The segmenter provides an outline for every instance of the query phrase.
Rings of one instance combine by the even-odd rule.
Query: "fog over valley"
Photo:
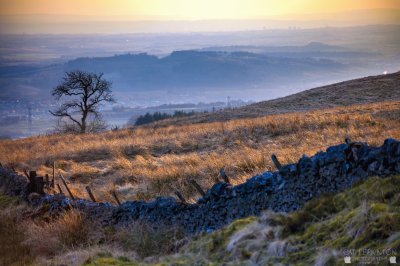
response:
[[[294,26],[286,29],[218,32],[117,34],[33,35],[1,35],[0,66],[0,113],[3,124],[0,135],[14,137],[47,132],[51,129],[49,121],[50,117],[48,110],[57,105],[51,97],[51,91],[61,80],[65,72],[78,69],[91,72],[104,73],[104,77],[112,82],[117,104],[103,106],[105,118],[110,125],[122,127],[131,119],[147,112],[163,111],[170,113],[179,110],[210,112],[229,107],[241,106],[251,102],[273,99],[315,87],[364,76],[395,72],[400,68],[399,25],[375,25],[343,28],[329,27],[303,29]]]

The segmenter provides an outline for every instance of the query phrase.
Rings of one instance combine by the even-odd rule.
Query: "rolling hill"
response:
[[[274,114],[301,112],[320,109],[371,103],[400,100],[400,72],[395,73],[361,78],[303,91],[299,93],[276,99],[256,103],[236,109],[224,110],[209,114],[199,114],[194,116],[164,121],[159,122],[157,125],[201,123],[207,122],[226,121],[234,119],[259,117]]]
[[[309,156],[342,142],[346,137],[375,146],[381,145],[386,138],[400,139],[400,103],[398,89],[399,73],[356,80],[315,89],[283,98],[226,111],[232,115],[219,118],[220,113],[209,114],[203,123],[189,123],[189,119],[163,127],[151,126],[111,131],[98,134],[72,135],[45,135],[16,140],[0,140],[0,162],[5,168],[14,169],[22,175],[24,170],[36,170],[39,176],[52,175],[52,167],[55,162],[55,173],[63,175],[71,191],[76,197],[89,199],[85,187],[90,186],[98,202],[115,202],[111,192],[116,192],[121,202],[136,200],[149,201],[161,197],[175,196],[174,192],[179,191],[189,204],[196,202],[200,195],[189,182],[194,179],[204,190],[214,188],[222,167],[233,185],[241,185],[250,177],[276,169],[270,158],[274,153],[283,165],[300,160],[307,164]],[[299,210],[285,215],[269,212],[262,218],[253,217],[237,220],[222,229],[192,237],[177,228],[154,228],[148,224],[133,221],[126,227],[98,224],[75,209],[52,216],[20,203],[18,199],[0,194],[0,239],[9,244],[0,246],[0,257],[7,261],[6,265],[18,264],[59,265],[142,265],[162,262],[166,265],[207,265],[213,262],[230,265],[251,265],[255,262],[262,265],[274,265],[291,261],[305,265],[311,265],[320,261],[343,261],[342,254],[337,251],[343,248],[399,248],[399,206],[398,175],[384,179],[372,178],[340,194],[323,197]],[[35,201],[35,194],[29,198]]]

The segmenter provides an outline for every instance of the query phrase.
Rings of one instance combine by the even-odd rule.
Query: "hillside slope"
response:
[[[274,114],[290,113],[329,108],[387,101],[395,101],[400,100],[400,71],[395,73],[384,75],[373,76],[352,80],[312,89],[277,99],[260,102],[232,110],[225,110],[210,114],[199,114],[195,116],[163,121],[157,124],[160,125],[201,123],[206,122],[225,121],[233,119],[246,118],[251,118]]]
[[[355,141],[366,141],[373,145],[379,145],[387,138],[400,139],[400,101],[387,102],[335,108],[291,114],[280,114],[258,118],[234,120],[223,123],[219,122],[154,128],[150,127],[142,127],[106,132],[101,134],[40,136],[17,140],[0,140],[0,161],[4,166],[13,167],[22,174],[24,170],[37,170],[39,175],[52,174],[52,162],[56,163],[56,174],[63,174],[76,196],[87,197],[85,186],[90,185],[95,192],[97,199],[103,201],[114,201],[109,190],[116,190],[122,201],[130,199],[153,199],[158,196],[166,196],[173,195],[173,191],[178,190],[188,199],[195,200],[198,195],[188,181],[194,178],[204,188],[210,188],[219,174],[219,170],[223,167],[234,184],[242,183],[250,176],[258,174],[274,167],[270,159],[273,152],[283,164],[295,162],[302,154],[312,155],[328,146],[342,142],[346,136]]]

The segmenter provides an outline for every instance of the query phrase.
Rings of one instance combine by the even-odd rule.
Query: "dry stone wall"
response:
[[[264,210],[269,209],[278,212],[290,212],[300,209],[307,201],[327,193],[336,193],[352,187],[356,183],[364,180],[371,176],[377,176],[384,177],[400,173],[400,142],[394,139],[387,139],[381,147],[373,147],[361,142],[346,143],[329,147],[326,151],[318,153],[311,157],[304,156],[295,164],[284,165],[278,172],[268,172],[252,177],[242,184],[235,186],[222,182],[217,183],[200,198],[196,204],[185,204],[172,197],[160,197],[151,202],[139,201],[129,201],[117,206],[107,203],[96,203],[81,199],[72,200],[61,194],[32,197],[25,194],[27,185],[27,179],[0,167],[0,186],[8,195],[18,195],[24,198],[33,205],[48,205],[51,213],[74,207],[86,212],[91,218],[99,220],[106,225],[126,226],[137,220],[142,220],[152,223],[156,226],[163,225],[179,226],[190,233],[209,232],[220,228],[236,219],[259,214]]]

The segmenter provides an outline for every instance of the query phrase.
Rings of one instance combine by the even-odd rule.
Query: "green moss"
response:
[[[389,206],[387,204],[381,203],[373,203],[371,206],[371,211],[375,213],[376,214],[384,212],[387,212],[389,210]]]
[[[244,228],[245,226],[250,224],[257,220],[255,217],[248,217],[250,218],[246,218],[237,220],[231,224],[226,228],[215,232],[211,234],[210,239],[210,240],[207,245],[209,253],[210,252],[214,252],[218,249],[222,248],[226,248],[226,246],[231,236],[236,232]]]
[[[118,257],[118,260],[127,262],[131,262],[130,261],[127,257],[123,256]]]
[[[293,245],[299,249],[289,254],[288,259],[295,261],[307,261],[304,255],[308,256],[307,251],[311,250],[315,255],[320,248],[341,250],[343,248],[351,248],[355,249],[370,248],[380,249],[389,247],[396,248],[398,244],[397,240],[393,240],[389,246],[386,240],[396,232],[400,231],[400,215],[398,205],[398,201],[400,176],[383,179],[379,178],[372,178],[348,191],[338,194],[332,198],[332,195],[325,198],[329,198],[335,207],[321,209],[329,211],[320,211],[317,204],[312,202],[306,205],[304,209],[287,216],[288,223],[280,223],[287,227],[285,232],[292,232],[289,236],[292,240]],[[298,217],[307,217],[315,215],[316,219],[311,220],[307,218],[303,224],[300,223],[295,230],[291,227]],[[309,216],[302,213],[306,210],[310,211]],[[327,203],[326,200],[321,199],[317,201]],[[318,216],[322,219],[318,221]]]
[[[385,247],[387,248],[391,248],[398,251],[400,250],[400,232],[397,232],[396,237],[394,239],[387,243]]]
[[[388,178],[371,178],[347,191],[334,195],[328,195],[311,201],[301,210],[286,215],[282,214],[269,214],[265,220],[253,217],[237,220],[225,228],[209,234],[204,234],[194,237],[191,243],[183,248],[176,254],[160,258],[161,265],[252,265],[251,259],[255,253],[259,264],[266,265],[313,265],[319,259],[323,259],[326,265],[341,265],[343,261],[342,254],[329,251],[339,251],[344,248],[358,249],[371,248],[378,249],[391,248],[395,250],[400,250],[400,175]],[[282,258],[268,252],[269,243],[275,239],[262,230],[271,226],[275,232],[281,232],[275,240],[282,241],[290,244]],[[231,254],[227,249],[228,244],[234,234],[256,222],[259,224],[251,229],[251,237],[244,237],[238,240],[236,252]],[[113,259],[108,261],[99,259],[88,265],[137,265],[121,259]]]
[[[129,261],[125,258],[120,258],[106,257],[108,258],[102,257],[103,258],[99,258],[92,260],[84,265],[89,266],[109,266],[113,265],[124,266],[135,266],[139,265],[138,263]]]
[[[279,224],[283,226],[283,235],[287,236],[291,234],[301,232],[305,230],[308,226],[308,225],[321,220],[339,211],[344,207],[341,205],[333,204],[334,199],[334,195],[325,195],[327,196],[318,199],[314,199],[304,206],[302,210],[295,212],[288,216],[279,216]]]
[[[18,203],[18,197],[14,197],[5,195],[0,193],[0,209],[3,209],[12,205],[16,205],[14,204]]]

